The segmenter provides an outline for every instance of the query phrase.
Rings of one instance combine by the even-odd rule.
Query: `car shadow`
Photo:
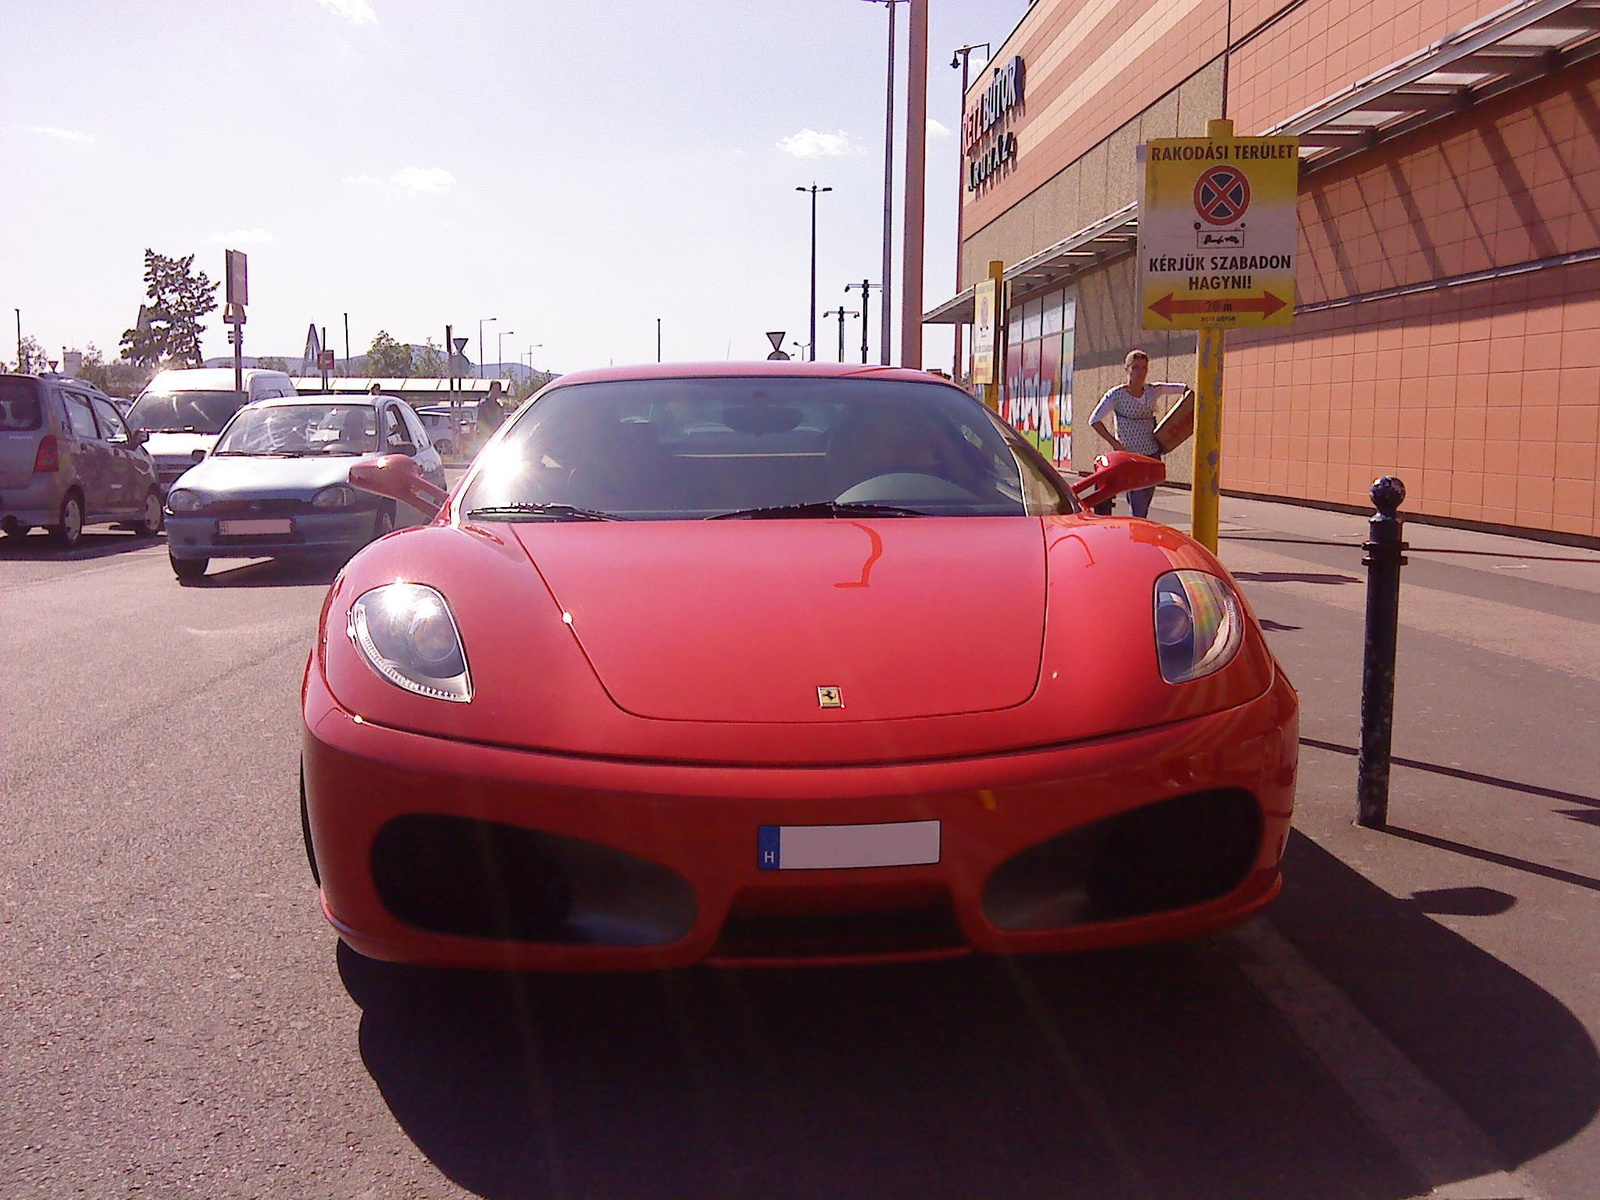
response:
[[[684,971],[643,975],[547,976],[444,972],[377,964],[339,946],[338,965],[348,993],[363,1008],[359,1045],[365,1065],[406,1134],[454,1182],[482,1196],[1050,1196],[1408,1197],[1448,1180],[1421,1180],[1375,1133],[1238,968],[1245,951],[1227,936],[1190,943],[1066,957],[813,970]],[[1348,994],[1520,1163],[1568,1139],[1600,1110],[1600,1061],[1580,1022],[1547,992],[1430,918],[1428,904],[1394,899],[1297,834],[1289,851],[1287,885],[1272,918],[1302,953]]]
[[[340,557],[309,559],[228,560],[225,567],[213,567],[198,586],[224,588],[254,588],[299,587],[311,585],[330,585],[347,559]]]
[[[129,531],[86,529],[82,534],[78,545],[70,550],[55,546],[46,532],[38,529],[21,538],[9,537],[0,538],[0,560],[69,561],[89,560],[165,544],[164,534],[153,537],[144,537]]]

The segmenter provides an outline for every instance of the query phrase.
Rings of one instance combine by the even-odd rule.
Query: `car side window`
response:
[[[425,426],[413,410],[408,406],[398,409],[411,433],[411,441],[421,450],[431,447],[431,439]]]
[[[92,409],[88,398],[76,392],[63,390],[62,394],[72,431],[78,438],[97,439],[98,433]]]
[[[400,416],[392,404],[385,404],[383,408],[383,431],[385,448],[393,447],[410,441]]]
[[[107,401],[92,397],[92,403],[104,440],[113,444],[126,444],[129,440],[128,432],[125,424],[113,405]]]

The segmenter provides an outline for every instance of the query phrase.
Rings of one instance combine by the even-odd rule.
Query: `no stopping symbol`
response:
[[[1239,168],[1229,165],[1216,165],[1205,170],[1196,182],[1193,194],[1195,211],[1205,221],[1214,225],[1230,225],[1240,221],[1249,205],[1251,196],[1248,179]]]

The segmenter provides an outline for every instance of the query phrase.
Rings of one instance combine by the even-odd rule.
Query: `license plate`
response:
[[[219,534],[223,536],[238,536],[288,534],[292,531],[292,522],[287,518],[280,519],[239,519],[219,521]]]
[[[860,869],[865,868],[931,864],[940,862],[940,821],[926,821],[872,824],[793,826],[763,826],[758,828],[758,868],[764,870]]]

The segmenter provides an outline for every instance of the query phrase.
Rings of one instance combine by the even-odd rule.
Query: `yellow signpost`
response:
[[[1225,329],[1289,326],[1294,313],[1299,155],[1296,137],[1233,137],[1231,120],[1212,120],[1206,138],[1156,139],[1141,148],[1145,186],[1139,213],[1139,296],[1144,329],[1198,329],[1192,511],[1192,536],[1216,553],[1220,478],[1221,389]]]
[[[983,401],[998,412],[998,383],[997,358],[1003,361],[999,334],[1003,327],[1002,310],[1004,262],[997,260],[989,263],[988,276],[974,286],[974,300],[972,384],[984,386]]]

